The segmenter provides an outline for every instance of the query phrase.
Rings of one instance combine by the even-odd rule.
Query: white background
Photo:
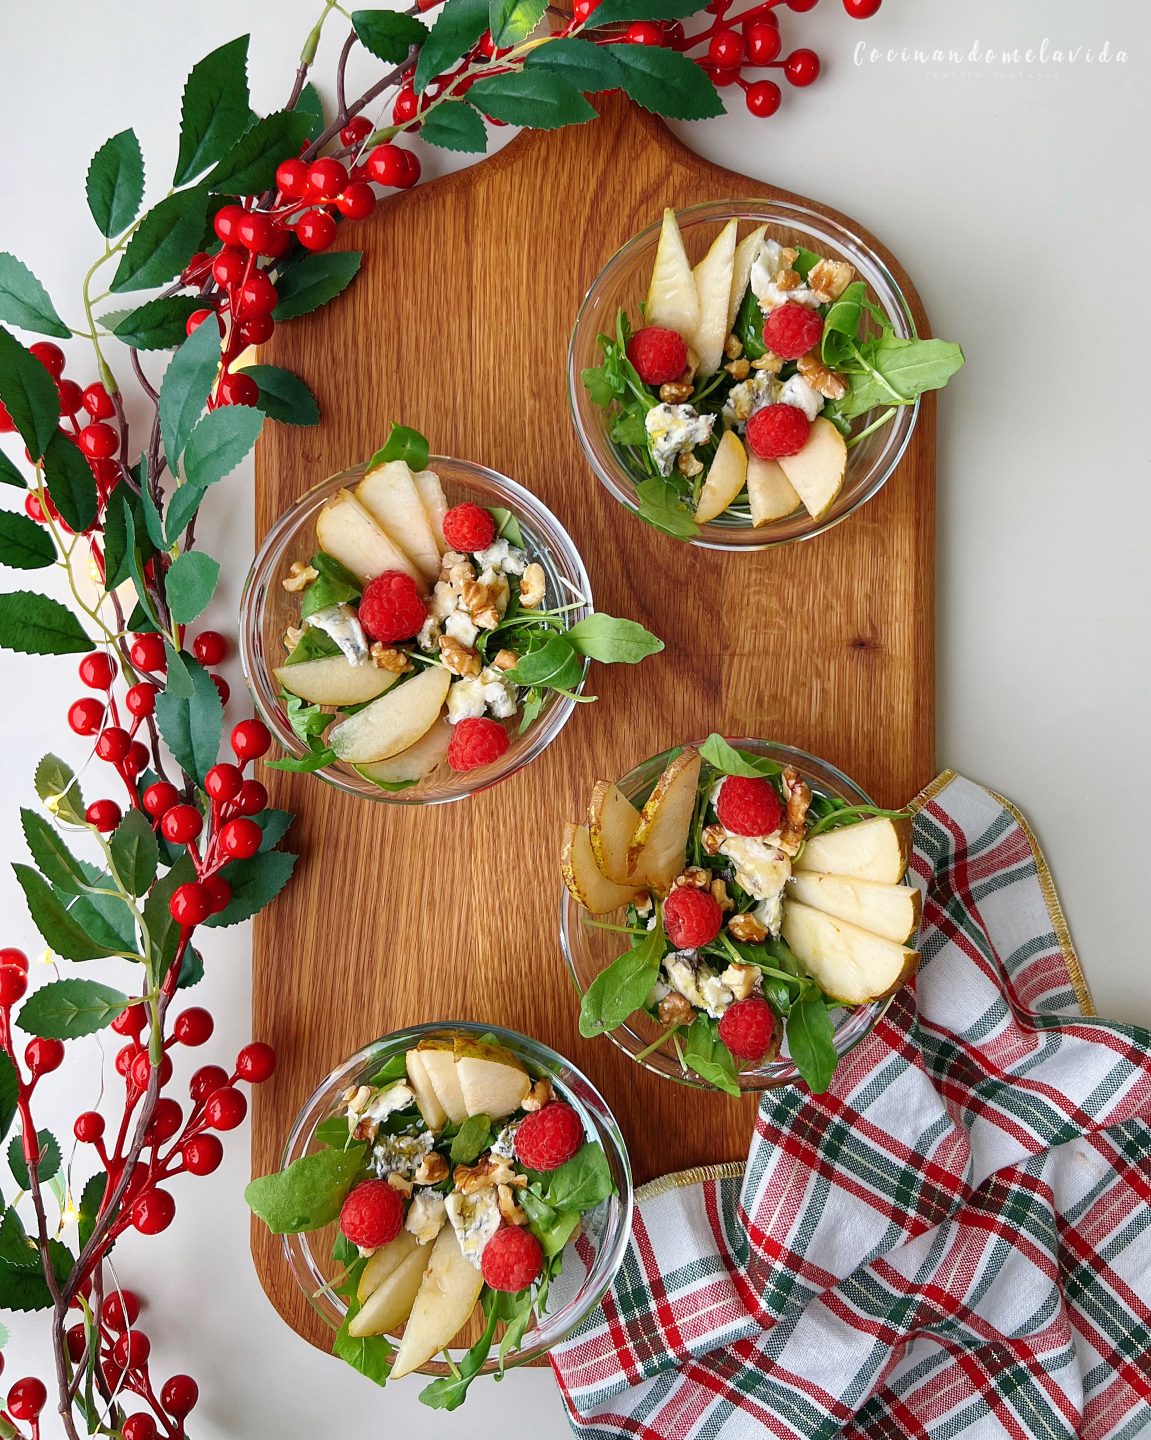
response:
[[[1035,823],[1056,876],[1101,1014],[1151,1023],[1146,913],[1151,788],[1148,546],[1148,282],[1147,95],[1151,81],[1151,15],[1141,0],[889,0],[873,22],[849,22],[835,0],[824,0],[812,15],[782,14],[788,45],[811,44],[826,57],[825,75],[811,92],[791,92],[774,120],[754,122],[733,94],[731,116],[682,130],[690,144],[714,160],[839,207],[887,240],[916,281],[938,334],[963,342],[969,363],[940,404],[938,614],[939,760],[1013,797]],[[6,152],[0,244],[30,264],[75,324],[79,278],[98,250],[82,197],[87,160],[107,135],[136,126],[156,199],[174,162],[180,90],[189,64],[236,33],[252,30],[252,97],[260,110],[280,105],[320,0],[233,0],[229,6],[62,0],[8,8],[0,70]],[[119,1258],[121,1280],[152,1296],[144,1321],[156,1348],[158,1377],[187,1368],[203,1390],[196,1436],[374,1436],[394,1426],[408,1437],[525,1433],[546,1440],[568,1433],[549,1372],[517,1373],[500,1386],[477,1384],[462,1415],[444,1416],[416,1404],[416,1380],[384,1394],[297,1339],[267,1305],[250,1265],[242,1187],[247,1175],[246,1140],[232,1136],[225,1165],[214,1177],[179,1184],[177,1223],[160,1239],[130,1241]],[[31,802],[31,767],[46,747],[82,762],[82,744],[66,730],[65,706],[78,692],[72,663],[3,655],[0,855],[22,858],[16,806]],[[204,1059],[227,1058],[248,1036],[248,936],[233,930],[212,939],[200,1001],[215,1010],[219,1031]],[[225,560],[225,583],[211,617],[228,631],[251,551],[250,474],[238,474],[205,510],[204,547]],[[1057,49],[1083,45],[1127,51],[1128,63],[990,64],[855,60],[854,47],[1037,48],[1046,36]],[[79,1089],[74,1064],[45,1084],[39,1118],[65,1132],[96,1081],[100,1056],[93,1041],[91,1078]],[[42,1319],[16,1316],[6,1379],[34,1370],[48,1378]],[[13,880],[0,876],[1,943],[38,949]],[[334,24],[314,72],[323,86],[342,34]],[[565,237],[540,233],[541,256],[562,265]],[[82,384],[90,378],[79,343],[71,351]]]

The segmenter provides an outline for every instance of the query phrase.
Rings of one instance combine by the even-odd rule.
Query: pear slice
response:
[[[636,895],[636,886],[615,884],[603,874],[596,862],[587,827],[569,823],[565,826],[561,852],[561,867],[565,885],[576,902],[595,915],[605,914],[623,907]]]
[[[394,1331],[407,1320],[422,1284],[428,1263],[427,1253],[408,1232],[402,1231],[389,1245],[376,1252],[361,1278],[361,1289],[376,1258],[400,1246],[402,1254],[386,1277],[381,1280],[361,1300],[361,1308],[348,1326],[349,1334],[354,1337],[385,1334]],[[406,1238],[411,1244],[401,1244]]]
[[[342,564],[363,584],[388,570],[399,570],[412,576],[422,590],[426,589],[423,577],[409,558],[383,531],[351,491],[343,489],[319,513],[316,526],[317,540],[321,549]]]
[[[889,996],[901,987],[914,971],[920,957],[915,950],[789,899],[784,904],[782,927],[783,937],[801,963],[827,995],[847,1005],[855,1006]]]
[[[625,885],[629,882],[628,865],[628,850],[640,820],[640,814],[614,783],[598,780],[594,786],[588,812],[589,838],[597,866],[604,876],[618,885]]]
[[[433,471],[425,470],[413,473],[412,477],[414,485],[423,505],[436,542],[442,551],[446,551],[447,547],[443,532],[443,521],[449,507],[439,478]]]
[[[766,225],[758,227],[745,237],[736,247],[734,258],[727,321],[727,333],[731,332],[748,286],[753,265],[767,229]]]
[[[426,581],[435,582],[440,571],[440,550],[427,512],[416,488],[411,470],[403,460],[384,463],[369,471],[356,488],[356,497],[390,539],[413,561]]]
[[[734,217],[725,225],[693,272],[699,308],[699,320],[689,339],[698,355],[698,377],[706,377],[719,369],[724,357],[724,343],[729,332],[728,310],[732,285],[738,223]]]
[[[758,527],[788,516],[802,505],[802,501],[778,462],[764,459],[748,453],[746,480],[753,526]]]
[[[449,1224],[441,1230],[434,1244],[429,1262],[409,1316],[391,1372],[391,1379],[399,1379],[415,1370],[447,1346],[468,1320],[479,1297],[484,1282],[481,1271],[463,1255],[454,1229]]]
[[[398,687],[386,693],[333,728],[326,739],[337,757],[349,763],[358,764],[385,760],[414,744],[437,722],[453,677],[443,666],[435,665],[420,671]]]
[[[685,250],[675,210],[667,207],[664,212],[654,265],[645,306],[645,324],[652,326],[662,326],[676,331],[689,342],[698,325],[700,310],[694,275]]]
[[[780,458],[779,465],[813,519],[821,519],[831,507],[841,490],[846,472],[848,454],[844,438],[831,422],[819,416],[812,424],[809,436],[802,450],[793,456]]]
[[[500,1045],[466,1036],[457,1036],[454,1047],[456,1072],[468,1116],[484,1114],[496,1119],[509,1115],[519,1107],[531,1087],[531,1078],[519,1060],[509,1051]]]
[[[683,871],[686,860],[686,849],[696,802],[701,759],[697,749],[685,748],[666,767],[641,812],[640,820],[628,849],[629,870],[637,884],[663,892],[669,888],[673,879]]]
[[[310,703],[322,705],[359,705],[375,699],[390,687],[399,677],[396,673],[378,669],[373,664],[353,665],[342,654],[275,668],[273,673],[278,683],[292,694]]]
[[[369,1258],[361,1274],[357,1288],[357,1297],[361,1305],[395,1272],[410,1255],[419,1251],[420,1247],[411,1233],[402,1229],[393,1241],[376,1249]]]
[[[744,488],[748,471],[747,454],[743,442],[734,431],[726,431],[720,440],[705,481],[701,489],[695,513],[696,523],[707,523],[725,511]]]
[[[409,1083],[416,1100],[417,1106],[426,1125],[434,1131],[441,1129],[447,1120],[447,1114],[428,1075],[423,1056],[418,1049],[413,1048],[406,1053],[405,1060]]]
[[[885,884],[838,875],[804,871],[792,876],[787,893],[789,898],[900,944],[907,942],[918,929],[921,910],[921,894],[915,886]]]
[[[419,739],[413,745],[385,760],[357,766],[358,771],[369,779],[394,784],[423,779],[439,766],[446,755],[451,736],[451,726],[444,720],[436,723]]]
[[[873,817],[817,836],[807,841],[794,866],[796,870],[848,876],[853,878],[891,884],[901,881],[906,870],[911,841],[912,823],[910,819],[893,820],[886,817]]]
[[[425,1071],[450,1122],[454,1124],[460,1124],[469,1116],[456,1073],[453,1040],[445,1038],[429,1038],[420,1041],[417,1047]]]

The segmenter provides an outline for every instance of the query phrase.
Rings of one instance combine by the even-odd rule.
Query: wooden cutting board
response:
[[[252,1032],[278,1049],[279,1072],[255,1097],[253,1173],[274,1168],[298,1106],[337,1062],[372,1039],[409,1022],[488,1020],[537,1036],[574,1060],[602,1090],[624,1129],[637,1179],[745,1155],[756,1104],[683,1088],[640,1069],[608,1040],[579,1038],[576,997],[557,943],[560,823],[581,814],[595,776],[616,777],[650,754],[714,730],[783,740],[834,761],[883,804],[904,803],[934,776],[934,402],[927,396],[905,461],[881,493],[852,518],[816,540],[755,554],[727,555],[686,546],[629,517],[592,476],[570,423],[565,377],[567,344],[580,299],[609,255],[669,205],[744,196],[797,198],[707,163],[680,144],[659,120],[613,96],[598,122],[550,134],[524,133],[495,158],[386,202],[370,221],[346,228],[347,242],[366,252],[361,274],[345,297],[277,332],[266,357],[307,377],[324,416],[315,430],[268,425],[257,454],[256,527],[260,537],[288,504],[323,477],[371,455],[394,417],[428,435],[433,450],[483,462],[537,491],[570,531],[586,562],[599,608],[642,621],[666,640],[666,653],[637,667],[593,668],[590,688],[600,703],[579,708],[555,744],[518,776],[470,801],[418,810],[355,800],[310,777],[264,773],[275,802],[299,816],[289,838],[302,857],[288,890],[255,922]],[[255,1225],[252,1246],[263,1285],[282,1316],[311,1341],[325,1343],[326,1331],[288,1275],[277,1241]],[[928,325],[912,284],[890,251],[849,220],[885,260],[908,296],[921,335]]]

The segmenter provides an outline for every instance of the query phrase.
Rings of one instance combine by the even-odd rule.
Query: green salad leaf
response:
[[[734,747],[721,736],[713,732],[700,747],[700,754],[709,765],[722,774],[745,777],[773,777],[782,773],[782,767],[777,762]]]
[[[276,1234],[299,1233],[319,1229],[337,1219],[344,1199],[355,1182],[366,1174],[366,1148],[362,1143],[344,1149],[328,1148],[300,1158],[284,1169],[251,1181],[244,1192],[249,1208]]]
[[[683,1054],[684,1062],[702,1078],[726,1093],[737,1096],[741,1093],[737,1079],[736,1062],[731,1052],[719,1037],[717,1023],[705,1014],[701,1013],[696,1016],[685,1037]]]
[[[813,1093],[824,1093],[830,1084],[838,1061],[834,1040],[834,1028],[824,998],[817,985],[813,983],[792,1003],[787,1017],[786,1032],[788,1048],[797,1068]]]
[[[579,1021],[580,1034],[587,1038],[614,1029],[645,1004],[658,975],[665,944],[661,929],[658,925],[637,944],[620,956],[596,976],[583,996]]]

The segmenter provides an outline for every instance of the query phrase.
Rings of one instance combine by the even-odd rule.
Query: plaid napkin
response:
[[[947,773],[919,800],[912,871],[925,892],[921,971],[870,1037],[842,1061],[829,1094],[817,1098],[794,1086],[764,1095],[747,1164],[666,1177],[640,1190],[633,1234],[623,1268],[601,1307],[551,1358],[574,1431],[584,1440],[747,1440],[770,1437],[943,1440],[947,1437],[1133,1437],[1151,1432],[1151,1032],[1096,1020],[1047,868],[1025,821],[1005,800]]]

